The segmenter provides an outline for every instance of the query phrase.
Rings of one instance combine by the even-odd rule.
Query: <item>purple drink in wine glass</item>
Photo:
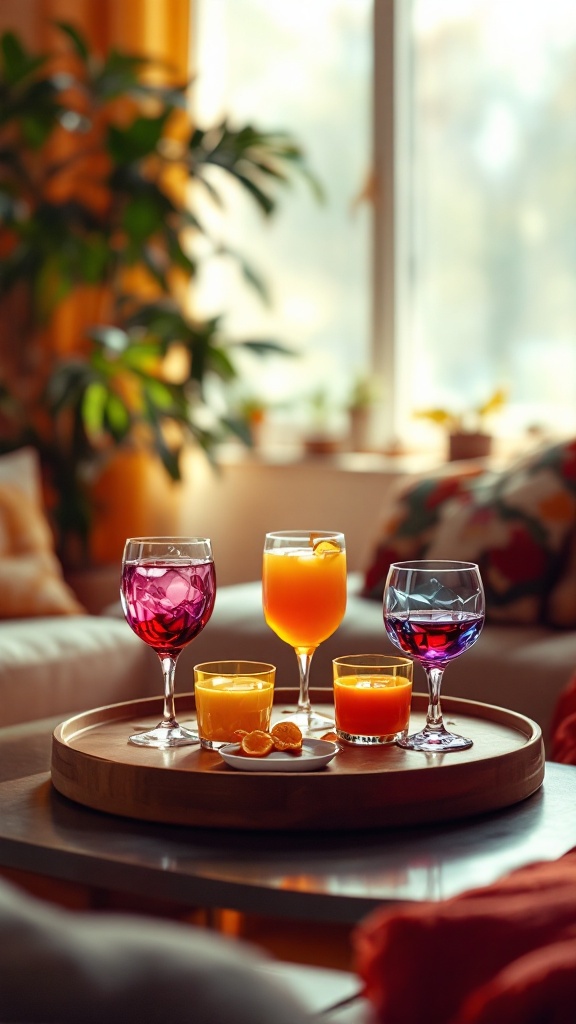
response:
[[[151,560],[150,562],[128,563],[124,565],[122,577],[122,602],[126,619],[135,633],[159,654],[177,654],[200,633],[211,616],[214,604],[216,588],[214,564],[210,562],[185,564],[166,561]]]
[[[161,662],[164,679],[164,716],[155,729],[134,734],[128,738],[136,745],[164,748],[199,742],[198,734],[178,724],[175,716],[174,685],[176,662],[183,648],[199,634],[210,618],[215,603],[216,579],[210,541],[206,538],[172,537],[131,538],[126,541],[122,562],[121,601],[126,620],[136,635],[156,652]]]
[[[397,741],[403,748],[431,753],[464,750],[472,746],[472,739],[452,733],[446,729],[441,712],[440,692],[444,669],[449,662],[469,649],[477,640],[484,624],[485,606],[483,587],[478,564],[456,560],[415,560],[394,563],[390,566],[384,590],[383,611],[386,632],[396,647],[422,664],[426,674],[428,689],[428,706],[425,725],[422,730]]]
[[[387,633],[395,644],[418,661],[432,665],[443,665],[464,652],[475,643],[483,627],[484,614],[462,613],[460,618],[454,621],[441,612],[437,615],[413,611],[408,619],[389,614],[385,623]]]

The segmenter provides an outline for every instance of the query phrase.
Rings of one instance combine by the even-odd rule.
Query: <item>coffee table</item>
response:
[[[508,809],[449,824],[349,832],[287,833],[243,832],[146,823],[95,811],[67,799],[53,789],[49,771],[52,732],[60,720],[46,720],[0,730],[0,865],[132,896],[155,897],[190,907],[225,908],[247,913],[354,924],[378,905],[447,898],[475,886],[489,884],[510,870],[539,859],[556,859],[576,845],[576,817],[567,811],[576,804],[576,767],[547,763],[544,785],[526,800]]]

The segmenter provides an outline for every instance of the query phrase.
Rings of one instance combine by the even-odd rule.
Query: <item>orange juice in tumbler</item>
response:
[[[358,655],[334,659],[334,698],[336,729],[338,736],[348,742],[359,744],[380,744],[393,742],[397,738],[407,733],[410,714],[412,687],[412,663],[408,659]]]
[[[326,542],[313,547],[271,550],[264,553],[263,570],[263,605],[266,622],[279,637],[296,649],[312,650],[336,631],[343,618],[346,606],[346,553]]]
[[[199,734],[202,747],[214,748],[236,740],[235,731],[268,730],[270,726],[275,676],[275,667],[266,663],[224,661],[198,664],[194,668],[194,690]]]

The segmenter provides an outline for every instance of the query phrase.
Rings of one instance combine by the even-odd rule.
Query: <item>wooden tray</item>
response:
[[[442,702],[444,716],[454,730],[470,736],[475,744],[468,751],[429,755],[392,746],[380,748],[344,747],[330,764],[319,771],[304,773],[241,772],[227,766],[218,753],[190,746],[161,751],[128,744],[130,733],[156,725],[161,716],[161,699],[152,698],[106,707],[74,716],[56,728],[53,736],[51,773],[54,786],[64,796],[97,810],[143,820],[183,825],[239,829],[348,829],[411,825],[457,819],[503,808],[527,798],[541,786],[544,774],[544,751],[540,727],[530,719],[504,709],[446,696]],[[274,719],[280,718],[284,709],[295,707],[297,690],[276,689]],[[410,728],[413,732],[424,724],[427,697],[414,693]],[[177,697],[177,718],[184,723],[195,715],[193,693]],[[326,704],[327,690],[311,690],[313,706],[332,715],[333,707]]]

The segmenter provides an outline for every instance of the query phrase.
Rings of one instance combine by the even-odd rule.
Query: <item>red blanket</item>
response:
[[[516,871],[495,884],[440,903],[424,903],[398,911],[378,910],[360,925],[353,936],[357,967],[380,1024],[576,1024],[576,849],[557,861],[539,863]],[[576,813],[576,808],[567,808],[567,813]]]
[[[550,753],[550,759],[557,762],[576,765],[576,674],[558,699],[551,726],[551,735],[552,739]]]

